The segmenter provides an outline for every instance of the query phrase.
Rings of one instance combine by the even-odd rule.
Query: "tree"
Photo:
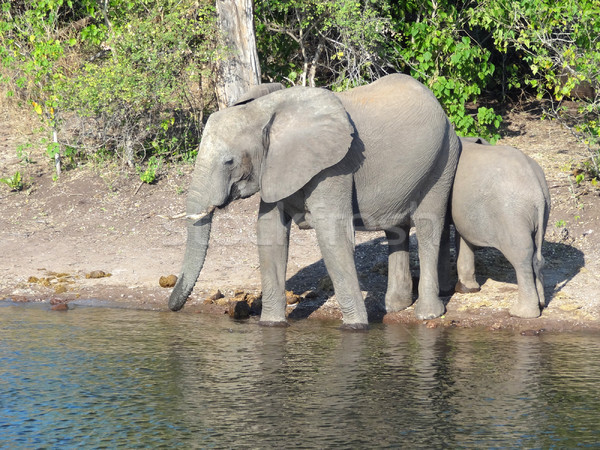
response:
[[[216,0],[216,7],[221,38],[224,49],[223,53],[218,60],[218,81],[216,87],[217,97],[219,108],[227,107],[243,94],[249,87],[260,83],[261,75],[260,66],[256,46],[253,16],[253,0]]]

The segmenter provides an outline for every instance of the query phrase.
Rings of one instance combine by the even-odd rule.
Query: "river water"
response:
[[[295,322],[288,328],[261,328],[253,321],[238,323],[224,317],[86,307],[77,307],[66,312],[47,311],[47,306],[0,303],[0,448],[86,448],[109,447],[257,448],[490,447],[600,447],[600,338],[599,334],[569,333],[522,336],[513,332],[375,325],[366,334],[339,331],[339,324],[307,320]]]

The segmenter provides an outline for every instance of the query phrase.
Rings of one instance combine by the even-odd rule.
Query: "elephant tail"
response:
[[[544,235],[544,228],[540,222],[537,228],[535,236],[535,247],[536,247],[533,258],[533,266],[536,277],[539,278],[539,275],[544,265],[544,259],[542,253],[542,246]]]

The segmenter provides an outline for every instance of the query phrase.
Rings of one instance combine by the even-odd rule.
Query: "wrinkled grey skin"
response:
[[[518,283],[518,300],[510,309],[511,315],[524,318],[534,318],[540,316],[540,308],[545,306],[542,270],[544,263],[541,250],[550,210],[550,195],[542,169],[537,163],[516,148],[505,146],[491,146],[481,138],[461,138],[462,150],[454,182],[451,200],[451,215],[456,231],[458,252],[457,263],[458,281],[455,288],[457,292],[477,292],[481,288],[475,279],[475,267],[474,250],[479,247],[493,247],[501,251],[515,269]],[[449,261],[449,242],[444,239],[442,261]]]
[[[182,271],[168,303],[172,310],[181,309],[190,294],[202,268],[208,244],[213,209],[260,191],[261,199],[257,228],[263,295],[261,325],[286,324],[285,286],[290,224],[293,219],[301,228],[315,228],[320,249],[342,310],[344,328],[363,328],[367,326],[367,313],[358,280],[354,259],[354,229],[385,230],[389,240],[389,277],[386,305],[388,312],[403,309],[412,304],[412,279],[405,274],[408,267],[408,231],[412,223],[417,227],[421,275],[415,313],[421,319],[432,319],[444,313],[444,305],[438,296],[439,285],[437,269],[440,239],[449,195],[460,149],[460,143],[442,108],[429,90],[412,78],[404,75],[390,75],[366,86],[338,94],[318,88],[297,87],[273,92],[246,103],[212,114],[205,128],[187,201],[188,238]]]

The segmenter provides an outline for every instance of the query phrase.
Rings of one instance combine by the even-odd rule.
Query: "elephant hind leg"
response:
[[[510,308],[510,314],[517,317],[526,318],[536,318],[540,316],[540,299],[538,295],[538,291],[533,261],[534,252],[532,244],[527,248],[515,248],[510,252],[504,253],[506,257],[515,269],[517,278],[518,288],[518,301]]]
[[[475,277],[475,262],[474,247],[456,232],[457,250],[457,268],[458,280],[455,288],[456,292],[463,293],[472,293],[480,291],[480,286]]]
[[[538,295],[540,308],[547,306],[546,303],[544,289],[543,273],[542,272],[545,262],[543,257],[541,254],[541,249],[536,249],[533,259],[533,266],[535,278],[536,287]]]
[[[396,312],[407,308],[413,303],[412,292],[412,278],[410,270],[409,245],[409,234],[410,228],[407,226],[385,231],[388,244],[388,282],[385,300],[385,304],[386,312]]]

